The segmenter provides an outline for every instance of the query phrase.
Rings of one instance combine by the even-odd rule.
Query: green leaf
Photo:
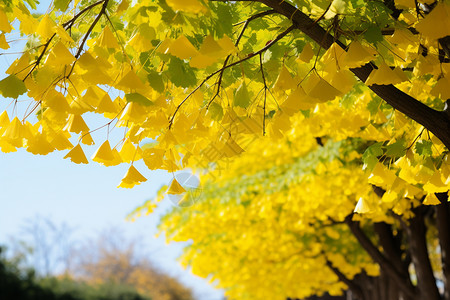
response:
[[[195,74],[190,66],[185,63],[181,60],[173,57],[170,61],[167,74],[172,82],[177,86],[185,88],[196,84],[197,80],[196,79]]]
[[[164,92],[165,86],[161,75],[155,71],[152,70],[147,76],[147,78],[152,88],[153,88],[160,93]]]
[[[223,108],[218,104],[214,102],[209,106],[208,110],[211,115],[212,118],[216,120],[221,120],[223,116]]]
[[[32,9],[36,9],[37,8],[36,4],[38,4],[41,2],[34,0],[25,0],[25,1]]]
[[[154,103],[144,96],[138,93],[129,93],[131,94],[126,94],[125,97],[127,101],[128,102],[132,102],[140,104],[145,106],[149,106],[153,104]]]
[[[406,151],[405,142],[404,140],[399,140],[392,144],[387,146],[385,155],[389,157],[400,157],[404,155],[405,155]]]
[[[415,148],[416,152],[420,155],[427,156],[431,156],[432,154],[432,142],[427,140],[423,140],[416,143]]]
[[[239,106],[243,108],[247,108],[249,106],[250,102],[250,96],[244,80],[241,85],[237,88],[235,92],[234,103],[235,106]]]
[[[54,0],[54,6],[57,10],[64,11],[66,10],[68,6],[71,1],[72,0]]]
[[[373,25],[369,27],[368,28],[364,34],[364,36],[367,42],[375,44],[378,42],[384,41],[383,40],[383,36],[380,27]]]
[[[382,146],[382,142],[378,142],[367,148],[362,157],[362,159],[365,165],[369,170],[373,169],[376,164],[378,161],[378,156],[382,155],[383,153]]]
[[[0,81],[0,92],[4,97],[17,98],[21,95],[27,92],[27,89],[25,85],[22,80],[20,80],[17,76],[13,75],[11,75]]]
[[[377,114],[378,111],[382,102],[381,98],[377,97],[373,97],[373,99],[367,104],[367,108],[371,115],[373,115]]]

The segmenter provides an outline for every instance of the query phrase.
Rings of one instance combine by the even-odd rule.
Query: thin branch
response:
[[[235,47],[239,46],[240,41],[244,34],[248,26],[251,21],[271,14],[276,13],[276,11],[274,10],[267,10],[251,16],[245,21],[240,33],[238,37],[235,42]],[[227,64],[232,55],[231,54],[226,57],[226,58],[221,69],[217,83],[217,90],[215,94],[208,103],[206,107],[206,108],[210,108],[209,107],[216,97],[219,95],[223,76],[224,71]]]
[[[86,7],[76,14],[73,18],[68,21],[64,23],[63,22],[63,27],[67,30],[71,28],[74,24],[76,20],[86,12],[98,5],[106,1],[107,0],[101,0],[97,2],[90,5]]]
[[[40,63],[52,40],[56,35],[56,33],[54,33],[47,41],[44,45],[44,48],[39,56],[35,62],[33,66],[26,76],[24,78],[22,81],[25,81],[27,77],[31,75],[32,73],[37,67]]]
[[[246,57],[242,59],[225,66],[218,70],[210,74],[193,90],[187,95],[177,107],[175,111],[169,121],[169,129],[172,127],[175,116],[178,111],[181,107],[189,98],[191,96],[204,84],[210,79],[217,74],[228,68],[232,67],[252,58],[266,51],[293,30],[295,29],[294,24],[284,31],[277,36],[277,37],[264,47],[258,51],[250,54]]]
[[[99,13],[89,28],[84,36],[82,41],[77,52],[75,56],[76,59],[78,59],[81,54],[81,53],[88,38],[93,29],[100,19],[102,15],[106,12],[107,5],[109,1],[110,0],[104,0],[101,11]],[[72,69],[73,71],[73,66]]]

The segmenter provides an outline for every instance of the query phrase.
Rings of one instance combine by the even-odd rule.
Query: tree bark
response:
[[[380,244],[383,249],[383,253],[392,264],[397,271],[408,286],[412,286],[408,269],[403,263],[402,257],[401,242],[393,235],[392,230],[392,226],[383,222],[374,223],[374,229],[377,235]],[[399,296],[398,290],[402,290],[394,283],[390,283],[391,287],[389,289],[390,294],[388,299],[394,299],[393,294]],[[402,299],[410,299],[410,297],[406,295],[402,291]]]
[[[361,245],[367,252],[372,258],[375,262],[379,264],[383,272],[396,283],[403,293],[412,299],[414,299],[416,295],[415,287],[410,283],[410,280],[405,280],[401,273],[393,266],[392,262],[387,259],[370,240],[362,230],[358,222],[352,220],[352,215],[349,215],[345,220],[350,229]]]
[[[436,222],[441,252],[441,259],[443,276],[444,284],[444,300],[450,300],[450,207],[448,201],[448,197],[447,193],[437,193],[436,195],[441,202],[440,205],[435,206],[436,216]]]
[[[450,118],[446,112],[434,110],[421,102],[401,91],[392,85],[372,85],[368,87],[395,109],[401,112],[422,125],[438,137],[447,148],[450,149]],[[286,1],[274,0],[256,0],[256,2],[260,2],[264,4],[290,19],[297,28],[325,49],[327,49],[335,42],[346,51],[347,47],[339,41],[317,23],[295,7]],[[361,67],[352,69],[351,70],[360,80],[364,82],[375,67],[372,62]]]
[[[417,276],[417,280],[419,299],[440,300],[440,295],[436,283],[428,253],[426,237],[426,227],[424,221],[424,214],[425,206],[420,206],[414,209],[415,216],[409,220],[409,226],[406,227],[409,237],[410,251]]]

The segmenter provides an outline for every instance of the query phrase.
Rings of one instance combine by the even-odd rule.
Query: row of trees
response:
[[[149,261],[148,255],[139,239],[132,240],[128,239],[117,229],[111,229],[103,232],[95,239],[83,241],[76,241],[72,239],[71,229],[66,225],[58,225],[48,219],[39,217],[31,222],[27,223],[23,239],[11,238],[8,251],[1,251],[1,266],[2,270],[0,292],[1,299],[74,299],[93,300],[108,299],[137,300],[141,299],[164,300],[189,300],[194,299],[192,292],[176,279],[162,272]],[[53,238],[64,235],[65,240]]]
[[[31,39],[21,57],[12,63],[0,85],[2,96],[12,99],[0,118],[0,148],[5,153],[23,147],[33,154],[46,154],[55,150],[69,150],[65,157],[76,163],[89,163],[81,146],[94,144],[90,133],[96,129],[106,136],[91,159],[95,162],[108,166],[126,163],[131,165],[118,187],[128,188],[147,180],[145,172],[137,170],[134,162],[142,159],[149,170],[162,169],[172,172],[185,168],[207,172],[202,177],[203,192],[199,197],[174,179],[169,187],[160,192],[184,196],[196,204],[187,209],[175,210],[163,219],[161,227],[172,240],[194,240],[182,260],[198,274],[215,278],[233,299],[267,299],[304,298],[325,293],[336,295],[348,289],[356,299],[450,299],[450,257],[448,192],[450,180],[450,116],[448,112],[450,60],[450,3],[446,0],[437,1],[289,0],[224,1],[166,0],[137,2],[106,0],[55,1],[51,10],[39,17],[33,16],[34,1],[7,0],[0,7],[0,47],[9,48],[11,23]],[[96,113],[106,118],[103,126],[92,128],[82,118],[89,113]],[[137,208],[135,215],[150,213],[162,196]],[[114,128],[125,131],[117,141],[108,134]],[[154,142],[142,148],[149,138]]]

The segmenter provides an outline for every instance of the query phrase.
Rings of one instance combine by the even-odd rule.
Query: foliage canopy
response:
[[[194,239],[184,259],[199,275],[213,274],[233,297],[245,299],[302,297],[325,292],[338,293],[347,287],[358,298],[450,299],[450,260],[445,249],[450,250],[448,195],[450,179],[450,115],[446,103],[450,96],[450,4],[448,0],[436,1],[389,0],[381,1],[349,0],[314,0],[202,1],[196,0],[120,1],[58,0],[45,15],[33,16],[34,1],[9,0],[0,5],[0,47],[8,50],[13,26],[28,37],[27,47],[8,69],[6,77],[0,81],[0,93],[11,102],[0,116],[0,147],[3,152],[12,152],[21,147],[34,154],[44,155],[55,150],[69,150],[65,157],[76,163],[88,163],[82,147],[94,144],[90,133],[100,129],[105,136],[91,160],[106,166],[126,163],[131,165],[118,187],[130,188],[148,179],[132,164],[141,158],[149,169],[163,169],[173,172],[186,168],[209,171],[202,178],[205,189],[193,207],[168,214],[162,225],[174,240]],[[92,129],[83,118],[91,113],[104,115],[104,126]],[[175,179],[165,192],[169,194],[190,194]],[[366,286],[383,286],[387,296],[369,295]],[[151,212],[157,201],[149,201],[136,211],[136,215]],[[108,134],[113,130],[123,130],[123,138],[114,141]],[[443,296],[437,288],[436,279],[443,281]]]

